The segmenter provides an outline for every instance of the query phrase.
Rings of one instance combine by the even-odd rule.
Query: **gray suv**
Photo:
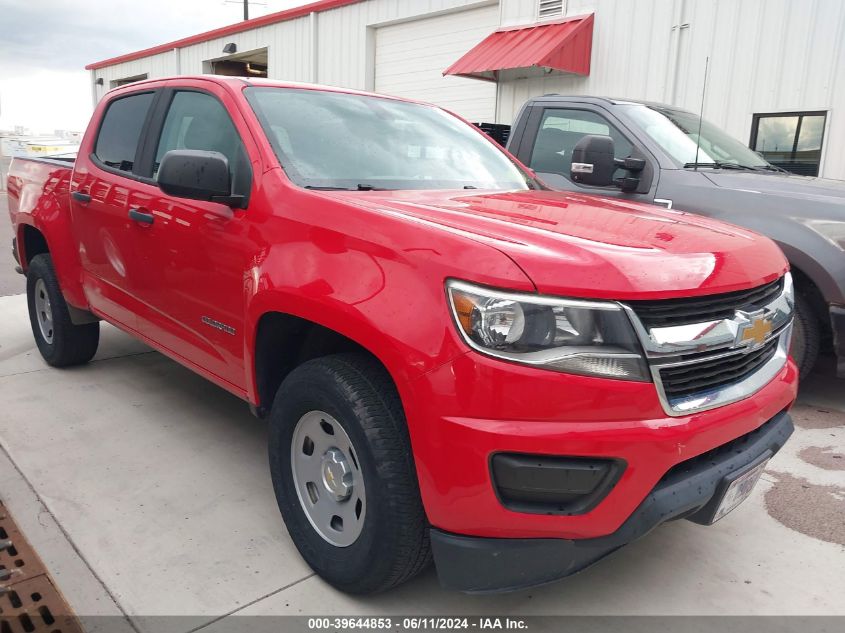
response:
[[[820,347],[832,345],[838,359],[838,376],[845,376],[845,181],[793,175],[775,166],[737,140],[695,114],[667,105],[604,98],[549,95],[530,100],[523,106],[512,129],[507,148],[552,188],[647,202],[709,216],[752,229],[775,240],[791,263],[797,294],[796,312],[792,351],[803,377],[814,367]]]

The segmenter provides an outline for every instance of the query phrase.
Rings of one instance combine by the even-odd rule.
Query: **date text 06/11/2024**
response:
[[[308,618],[308,630],[326,630],[341,631],[361,629],[390,630],[508,630],[524,630],[529,627],[524,619],[505,617],[453,617],[422,616],[418,617],[404,617],[401,621],[401,628],[398,627],[399,623],[396,619],[388,617],[354,617]]]

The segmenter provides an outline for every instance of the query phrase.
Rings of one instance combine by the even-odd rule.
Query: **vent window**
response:
[[[545,19],[559,17],[563,16],[565,12],[565,4],[564,0],[538,0],[538,19]]]

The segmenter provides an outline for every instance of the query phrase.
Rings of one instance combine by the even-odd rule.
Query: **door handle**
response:
[[[72,191],[71,195],[73,199],[81,203],[88,203],[92,200],[90,194],[80,191]]]
[[[154,222],[154,215],[150,213],[143,212],[138,209],[130,209],[128,213],[128,217],[133,220],[140,223],[149,225]]]

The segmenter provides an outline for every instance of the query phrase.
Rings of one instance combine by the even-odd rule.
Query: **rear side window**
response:
[[[132,171],[136,153],[142,129],[154,97],[154,93],[149,92],[125,97],[113,101],[106,110],[98,135],[94,152],[95,156],[106,166],[128,172]]]

